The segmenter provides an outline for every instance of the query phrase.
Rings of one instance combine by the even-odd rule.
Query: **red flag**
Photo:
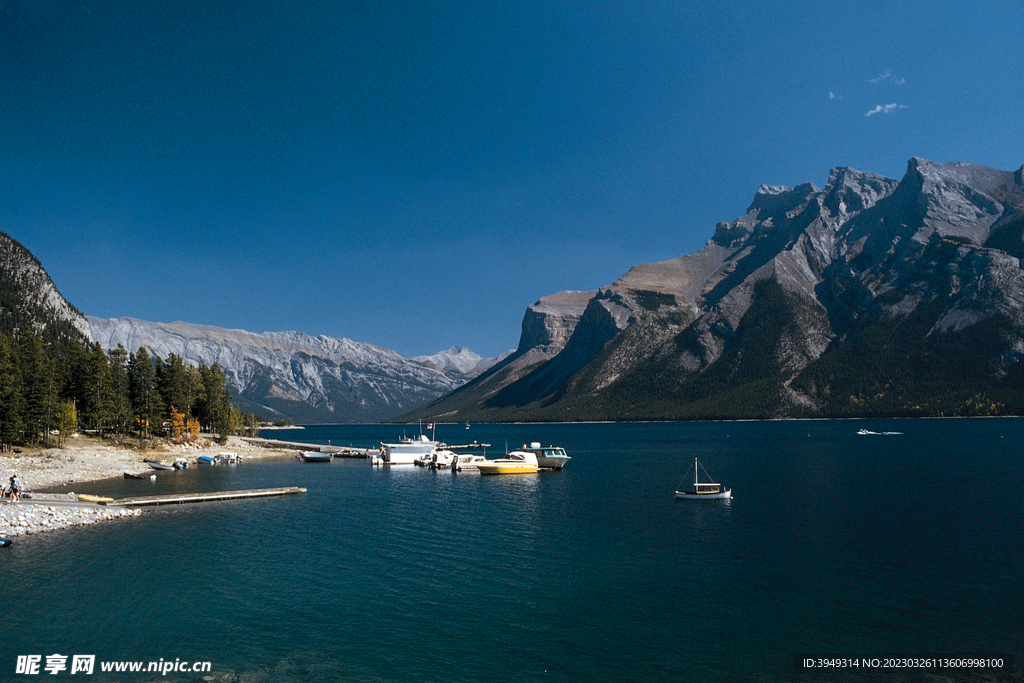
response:
[[[429,430],[435,429],[434,428],[434,423],[429,423],[426,428]]]

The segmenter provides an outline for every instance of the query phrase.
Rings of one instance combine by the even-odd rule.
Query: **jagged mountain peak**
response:
[[[667,419],[734,416],[765,417],[788,414],[861,414],[883,409],[890,414],[935,414],[938,410],[967,411],[996,404],[984,393],[991,390],[1024,408],[1024,271],[1023,170],[1010,173],[972,164],[940,164],[913,157],[901,181],[841,166],[833,169],[823,190],[808,182],[793,188],[762,185],[744,216],[717,224],[711,240],[698,252],[671,260],[634,266],[610,286],[596,291],[572,326],[568,340],[552,346],[537,322],[550,313],[540,302],[527,310],[519,349],[507,372],[496,372],[421,411],[423,418],[442,413],[455,419]]]
[[[811,195],[819,191],[812,183],[808,182],[799,185],[793,188],[782,186],[775,186],[761,185],[747,210],[748,214],[768,211],[774,213],[790,211],[807,202]]]
[[[821,204],[835,216],[840,216],[870,208],[883,198],[889,195],[899,182],[876,174],[863,172],[846,167],[832,168]]]

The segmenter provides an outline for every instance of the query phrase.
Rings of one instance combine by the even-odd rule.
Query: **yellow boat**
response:
[[[518,451],[513,451],[504,458],[479,462],[476,465],[481,474],[520,474],[537,473],[539,468],[536,455],[530,452]]]

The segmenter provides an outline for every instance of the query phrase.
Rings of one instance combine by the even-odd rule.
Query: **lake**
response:
[[[73,487],[77,492],[119,496],[170,492],[296,486],[308,488],[306,495],[162,507],[128,520],[28,537],[0,551],[4,624],[0,637],[0,680],[34,680],[15,673],[19,656],[92,655],[97,669],[87,680],[198,681],[209,673],[102,673],[101,661],[210,662],[214,676],[230,670],[246,681],[746,681],[919,680],[925,671],[958,680],[1010,672],[1019,680],[1024,650],[1023,419],[995,419],[488,425],[438,425],[437,437],[449,443],[489,442],[488,458],[533,440],[565,447],[572,459],[562,472],[487,477],[410,467],[373,467],[364,459],[318,464],[284,458],[158,474],[158,481],[111,481]],[[416,426],[341,425],[264,433],[268,438],[368,447],[416,433]],[[735,494],[732,501],[682,501],[672,496],[696,458]],[[872,667],[872,660],[927,657],[1004,658],[1006,668],[986,671]],[[855,656],[858,667],[812,668],[797,662],[835,663]],[[860,428],[898,434],[857,435]]]

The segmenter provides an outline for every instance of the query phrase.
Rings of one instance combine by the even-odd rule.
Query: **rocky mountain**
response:
[[[127,318],[103,319],[89,317],[92,339],[108,350],[121,345],[131,352],[144,345],[150,353],[165,359],[173,353],[194,365],[218,363],[225,371],[235,404],[245,411],[258,413],[269,419],[289,418],[298,423],[374,422],[389,419],[452,390],[466,381],[464,377],[485,360],[465,349],[443,353],[458,370],[450,371],[408,359],[387,349],[342,338],[312,337],[298,332],[256,333],[183,323],[154,323]]]
[[[47,343],[61,343],[66,341],[87,339],[89,335],[89,326],[84,316],[65,300],[39,262],[28,250],[5,233],[0,232],[0,331],[11,333],[29,331],[41,334]]]
[[[669,261],[636,266],[612,284],[595,292],[569,292],[546,297],[527,309],[518,351],[470,383],[407,416],[439,420],[664,419],[801,416],[983,414],[1024,412],[1024,274],[1019,263],[1024,254],[1024,167],[1013,173],[965,163],[937,164],[914,157],[900,181],[846,168],[833,169],[825,188],[760,186],[745,216],[717,225],[712,238],[700,252]]]

